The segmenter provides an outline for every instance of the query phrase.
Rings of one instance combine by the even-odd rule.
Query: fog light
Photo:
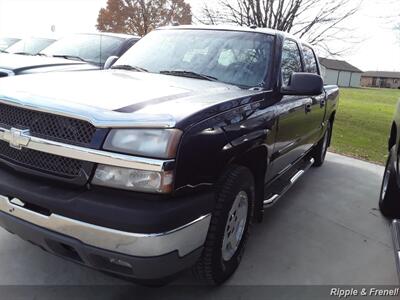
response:
[[[123,189],[145,192],[167,193],[172,191],[173,176],[173,172],[162,172],[139,170],[103,165],[99,165],[96,170],[92,183],[98,185]]]

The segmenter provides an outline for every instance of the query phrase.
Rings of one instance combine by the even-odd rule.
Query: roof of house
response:
[[[362,74],[363,77],[371,77],[388,78],[393,78],[400,79],[400,72],[379,71],[378,71],[368,71]]]
[[[335,70],[353,72],[357,73],[361,73],[364,72],[354,66],[345,61],[341,60],[337,60],[324,58],[319,58],[320,64],[327,68],[327,69],[331,69]]]

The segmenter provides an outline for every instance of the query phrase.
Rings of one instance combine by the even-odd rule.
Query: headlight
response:
[[[131,169],[111,166],[103,165],[98,165],[92,181],[93,184],[98,185],[122,189],[142,192],[163,193],[168,193],[172,191],[173,175],[173,171],[164,171],[160,172]]]
[[[106,140],[103,148],[107,150],[130,154],[157,158],[170,159],[175,157],[177,149],[182,133],[180,130],[174,129],[113,129],[109,134]]]

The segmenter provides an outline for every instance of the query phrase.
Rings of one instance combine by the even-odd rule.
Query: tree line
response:
[[[199,15],[193,16],[191,6],[183,0],[108,0],[106,7],[101,9],[99,13],[97,27],[99,31],[125,33],[143,36],[155,28],[176,22],[180,24],[191,24],[193,20],[203,24],[220,24],[225,23],[246,26],[254,25],[288,32],[306,40],[312,44],[327,49],[327,44],[333,40],[344,39],[343,35],[352,36],[350,30],[344,26],[345,22],[356,14],[363,0],[350,1],[346,0],[215,0],[211,2],[205,2]]]

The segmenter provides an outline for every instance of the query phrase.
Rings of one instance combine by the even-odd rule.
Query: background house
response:
[[[399,88],[400,90],[400,72],[396,72],[376,71],[370,71],[363,73],[361,79],[361,86],[366,87],[370,87],[391,88]]]
[[[320,63],[321,67],[321,73],[324,79],[324,83],[328,85],[330,84],[337,85],[343,87],[360,87],[360,84],[362,71],[354,66],[345,61],[340,60],[336,60],[324,58],[319,58]]]

